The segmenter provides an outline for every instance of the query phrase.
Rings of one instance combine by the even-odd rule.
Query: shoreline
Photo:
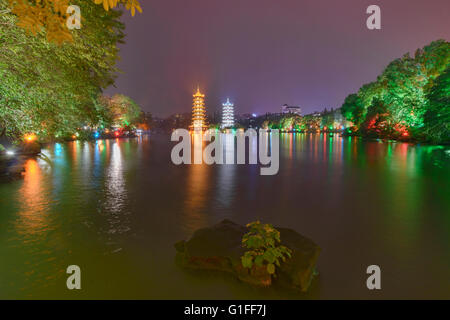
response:
[[[113,137],[111,136],[99,138],[85,139],[63,140],[57,140],[40,143],[37,142],[29,145],[27,144],[21,146],[22,150],[13,155],[7,155],[6,153],[0,154],[0,183],[15,181],[23,178],[23,174],[26,171],[24,165],[27,159],[38,157],[42,149],[50,145],[57,143],[64,143],[81,141],[86,142],[93,142],[99,140],[110,140],[140,137],[137,135],[132,136],[127,136]],[[381,138],[367,137],[361,135],[338,132],[331,132],[327,131],[321,132],[311,132],[291,131],[282,133],[326,134],[332,134],[332,136],[336,134],[341,137],[348,138],[359,138],[366,142],[398,143],[407,143],[416,146],[430,146],[440,148],[445,148],[450,147],[450,144],[436,144],[425,142],[410,140],[401,140]],[[160,131],[155,134],[170,134],[170,132],[162,132]]]

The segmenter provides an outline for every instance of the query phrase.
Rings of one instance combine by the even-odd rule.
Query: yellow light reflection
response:
[[[43,174],[40,167],[35,159],[26,160],[25,167],[26,172],[25,174],[23,184],[19,191],[18,198],[19,196],[20,209],[18,212],[18,218],[15,224],[18,233],[22,235],[26,242],[31,241],[31,239],[36,239],[36,235],[41,235],[48,231],[49,227],[48,217],[45,214],[48,209],[49,204],[49,200],[47,196],[47,190],[44,189]]]

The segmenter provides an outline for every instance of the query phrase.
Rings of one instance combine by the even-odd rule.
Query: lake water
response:
[[[0,184],[0,298],[45,298],[232,299],[426,298],[450,298],[450,152],[444,148],[391,142],[367,142],[354,138],[331,137],[321,134],[280,134],[280,167],[277,176],[260,176],[258,165],[173,165],[170,159],[171,144],[169,136],[159,135],[127,139],[74,142],[52,145],[43,150],[43,157],[26,161],[26,173],[23,180]],[[245,285],[228,275],[191,273],[181,269],[174,264],[175,251],[173,244],[179,240],[189,238],[196,229],[214,224],[226,218],[244,224],[257,219],[278,226],[289,227],[312,239],[322,248],[317,267],[320,274],[307,295],[276,288],[258,289]],[[73,264],[81,266],[82,289],[70,291],[66,288],[66,267]],[[366,287],[366,267],[373,264],[381,267],[381,291],[369,291]]]

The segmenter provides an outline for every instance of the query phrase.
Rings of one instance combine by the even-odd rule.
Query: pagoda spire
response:
[[[197,91],[193,96],[192,119],[192,123],[191,127],[195,130],[202,130],[206,128],[206,116],[205,103],[204,101],[205,95],[201,93],[199,86],[197,86]]]
[[[234,105],[230,101],[228,97],[226,102],[222,104],[222,123],[221,127],[224,128],[230,128],[234,127]]]

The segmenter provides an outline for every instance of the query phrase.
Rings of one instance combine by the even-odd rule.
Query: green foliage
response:
[[[349,94],[351,95],[347,96],[341,108],[341,112],[344,117],[349,121],[351,121],[354,125],[359,126],[364,119],[364,105],[362,99],[356,94]]]
[[[450,144],[450,67],[448,67],[437,79],[427,95],[428,101],[428,109],[425,115],[425,130],[430,141],[435,143]]]
[[[267,272],[270,274],[275,274],[276,266],[280,266],[280,262],[285,260],[291,257],[291,250],[288,248],[280,244],[280,233],[271,224],[262,224],[258,221],[247,224],[249,232],[244,235],[242,241],[243,246],[248,249],[241,258],[242,265],[246,268],[251,268],[255,266],[261,267],[266,266]]]
[[[35,35],[39,34],[42,35],[45,33],[46,37],[49,42],[60,44],[73,41],[73,33],[67,28],[66,23],[69,16],[67,13],[68,6],[75,4],[79,5],[79,1],[58,0],[6,0],[9,5],[8,9],[17,17],[16,25],[21,27],[29,33]],[[91,7],[93,3],[98,5],[101,4],[105,11],[117,7],[120,2],[134,16],[136,10],[142,12],[140,4],[137,0],[87,0],[91,2],[87,4]],[[86,22],[84,18],[84,11],[83,10],[82,26]]]
[[[336,114],[335,116],[335,111],[332,109],[329,111],[325,108],[323,112],[321,114],[321,127],[328,130],[335,127],[336,118],[335,120]]]
[[[17,17],[10,11],[7,0],[0,0],[0,72],[0,131],[6,128],[6,135],[18,139],[31,132],[37,134],[42,139],[71,135],[80,127],[86,125],[93,127],[108,124],[108,111],[103,109],[97,98],[103,89],[114,83],[115,76],[118,70],[115,65],[118,58],[117,44],[122,42],[124,26],[120,21],[121,12],[113,10],[107,12],[100,6],[91,1],[73,0],[71,4],[79,5],[83,14],[83,27],[73,32],[73,41],[59,46],[48,41],[45,35],[40,33],[35,35],[28,34],[21,28],[16,25]]]
[[[300,117],[298,115],[292,114],[287,114],[287,115],[281,118],[280,121],[280,128],[286,130],[290,130],[294,128],[297,122]]]
[[[311,131],[314,132],[320,129],[321,123],[321,117],[313,115],[304,115],[306,116],[302,117],[302,121],[300,122],[299,126],[301,130]]]
[[[377,98],[374,98],[370,107],[368,108],[367,113],[365,120],[361,126],[361,131],[365,133],[367,136],[376,137],[389,137],[392,129],[389,123],[389,115],[387,107],[383,101]]]
[[[120,94],[116,94],[112,97],[103,96],[99,98],[99,102],[102,106],[105,111],[105,118],[109,121],[112,126],[120,127],[131,126],[135,125],[141,118],[141,110],[137,103],[130,98],[124,95]]]
[[[423,48],[416,51],[414,58],[406,54],[402,57],[391,62],[385,69],[376,81],[362,86],[356,95],[352,94],[346,98],[342,107],[342,113],[346,119],[353,122],[359,132],[365,135],[387,138],[406,138],[423,139],[436,142],[445,141],[446,131],[448,120],[446,116],[445,104],[441,103],[448,92],[444,88],[446,83],[440,83],[441,90],[435,87],[435,83],[439,77],[448,67],[450,63],[450,43],[440,39],[431,43]],[[434,92],[440,91],[440,98],[434,99],[430,92],[434,90]],[[424,127],[426,118],[428,122],[427,128]]]

